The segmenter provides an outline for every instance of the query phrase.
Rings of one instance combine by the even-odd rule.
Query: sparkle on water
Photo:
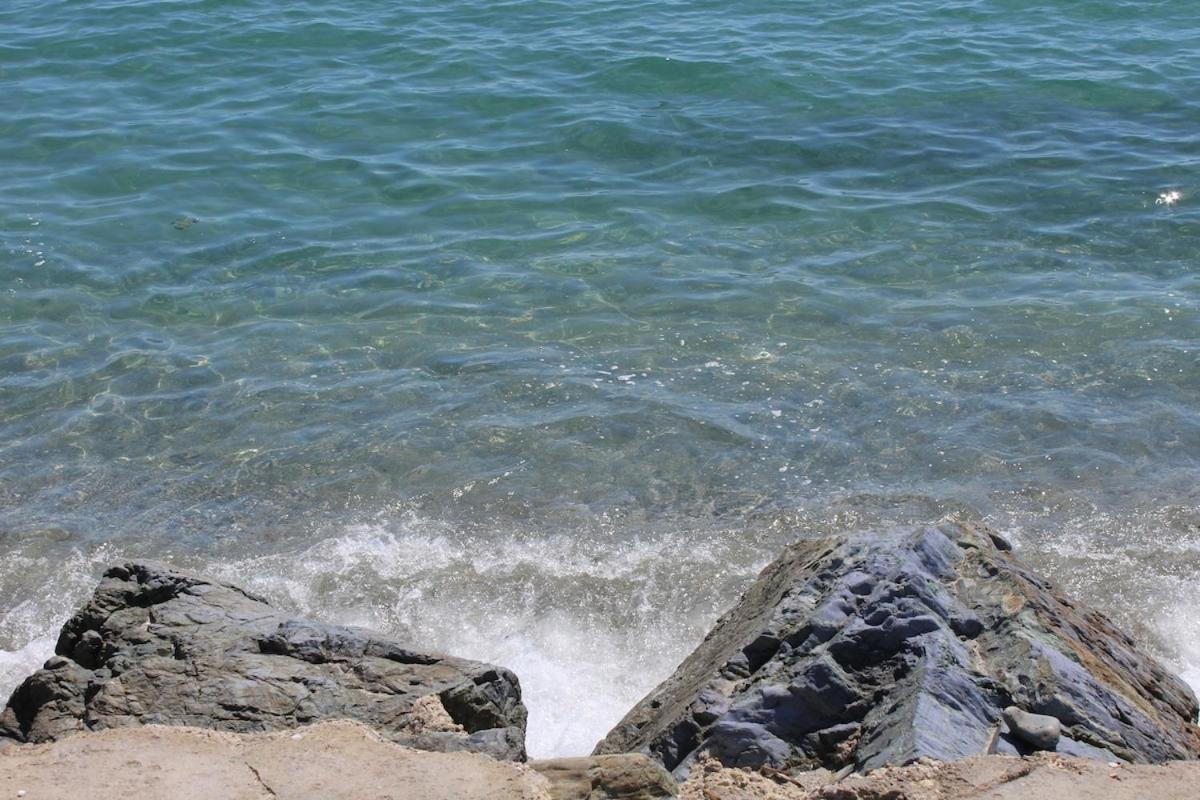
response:
[[[0,689],[7,690],[51,651],[56,628],[89,591],[105,562],[148,556],[249,583],[287,607],[513,666],[529,694],[531,753],[581,753],[684,656],[763,563],[794,536],[945,517],[985,519],[1005,530],[1034,564],[1113,616],[1194,682],[1200,682],[1198,454],[1200,378],[1200,212],[1187,198],[1197,181],[1200,59],[1193,8],[1165,1],[776,3],[658,2],[267,0],[8,1],[0,9],[0,247],[6,255],[0,317]]]

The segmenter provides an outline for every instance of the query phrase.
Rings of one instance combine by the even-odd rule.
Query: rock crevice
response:
[[[635,707],[596,748],[597,753],[644,751],[682,777],[699,757],[713,757],[726,766],[868,770],[890,764],[907,764],[923,757],[949,761],[990,752],[1025,755],[1037,745],[1068,755],[1135,762],[1156,762],[1200,755],[1196,699],[1187,686],[1148,656],[1099,613],[1079,607],[1017,560],[1001,537],[982,527],[946,524],[797,542],[772,563],[674,674]],[[1044,727],[1044,734],[1010,730],[1002,712],[1010,707]]]
[[[796,542],[769,565],[677,671],[632,709],[597,747],[595,759],[548,761],[541,769],[567,787],[606,786],[605,792],[674,791],[660,766],[683,779],[697,763],[751,768],[772,776],[819,768],[839,775],[931,759],[953,761],[987,754],[1026,755],[1039,750],[1112,762],[1157,762],[1200,757],[1196,699],[1191,691],[1100,614],[1076,604],[1018,560],[1001,537],[983,527],[943,523]],[[468,750],[507,760],[523,761],[526,714],[517,677],[503,667],[436,654],[357,628],[321,624],[278,611],[249,591],[152,564],[130,563],[109,568],[90,601],[64,625],[53,657],[14,692],[0,718],[0,741],[51,742],[79,731],[157,724],[242,732],[287,730],[324,719],[359,721],[395,743],[432,751]]]

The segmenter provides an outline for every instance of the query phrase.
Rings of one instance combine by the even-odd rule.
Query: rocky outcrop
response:
[[[157,723],[240,732],[285,730],[323,719],[347,719],[362,722],[394,742],[425,750],[482,752],[500,759],[523,760],[526,713],[516,676],[502,667],[424,652],[361,629],[324,625],[278,612],[263,599],[239,588],[149,564],[131,563],[110,568],[90,601],[63,628],[53,657],[14,692],[0,720],[0,736],[23,742],[48,742],[78,731]]]
[[[1056,752],[1113,761],[1154,762],[1200,756],[1196,699],[1187,686],[1150,658],[1100,614],[1077,605],[1015,558],[1004,541],[981,527],[949,525],[907,528],[796,543],[765,569],[740,601],[671,677],[640,702],[595,749],[598,754],[641,750],[682,778],[698,757],[713,757],[726,766],[865,770],[927,757],[946,761],[992,752],[1022,755],[1053,739]],[[1008,716],[1039,725],[1040,735],[1009,731],[1002,714],[1008,706],[1025,714]]]

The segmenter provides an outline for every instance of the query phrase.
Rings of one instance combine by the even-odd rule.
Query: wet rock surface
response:
[[[929,758],[948,761],[991,752],[1026,755],[1031,743],[1003,723],[1005,707],[1056,719],[1061,736],[1052,747],[1059,753],[1113,761],[1148,762],[1194,758],[1200,753],[1196,698],[1185,684],[1144,653],[1102,615],[1079,606],[1020,562],[1001,538],[982,527],[944,524],[798,542],[773,562],[674,674],[644,699],[596,747],[597,754],[640,750],[682,778],[697,758],[708,757],[732,767],[868,769]]]
[[[0,718],[0,741],[49,742],[78,731],[148,724],[183,725],[233,732],[274,731],[327,719],[346,719],[360,721],[392,741],[424,750],[481,752],[501,759],[523,760],[526,713],[516,676],[502,667],[425,652],[361,629],[325,625],[282,613],[258,597],[235,586],[188,575],[154,564],[131,563],[109,568],[91,600],[63,627],[54,656],[15,690]]]

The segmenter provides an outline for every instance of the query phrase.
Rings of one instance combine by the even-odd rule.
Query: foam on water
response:
[[[376,628],[431,648],[502,664],[514,670],[521,680],[530,714],[528,749],[535,756],[584,753],[687,654],[756,564],[746,562],[733,537],[686,530],[654,541],[627,540],[595,530],[537,537],[520,531],[492,537],[458,533],[445,524],[409,516],[386,527],[358,526],[294,556],[276,556],[213,566],[214,571],[318,618]]]
[[[528,748],[536,756],[586,753],[626,710],[675,667],[762,561],[727,530],[701,526],[651,538],[631,537],[603,519],[584,529],[549,535],[529,530],[481,531],[407,513],[384,524],[352,525],[305,548],[261,556],[216,560],[184,554],[167,555],[163,560],[242,585],[265,595],[280,606],[330,622],[371,627],[426,648],[499,663],[513,669],[521,679],[530,715]],[[0,563],[0,585],[6,596],[27,595],[0,619],[0,693],[6,693],[51,654],[58,626],[86,599],[105,564],[145,555],[105,544],[89,550],[73,550],[64,560],[17,556]],[[51,593],[32,589],[38,583],[55,588]]]
[[[1165,661],[1200,695],[1200,603],[1195,600],[1199,588],[1192,582],[1180,582],[1168,587],[1169,597],[1165,597],[1161,606],[1151,611],[1149,623],[1169,653]]]
[[[70,550],[60,555],[46,556],[39,547],[21,547],[8,551],[0,562],[0,651],[0,696],[5,697],[29,674],[51,655],[62,624],[90,594],[100,573],[114,558],[114,550],[105,544],[87,551]]]
[[[510,524],[488,528],[433,519],[410,512],[372,524],[354,524],[305,546],[266,555],[213,559],[191,554],[168,555],[168,561],[252,588],[280,606],[330,622],[371,627],[428,648],[503,664],[520,676],[529,709],[528,752],[537,757],[585,753],[649,690],[670,673],[768,559],[796,535],[910,521],[931,508],[922,503],[902,513],[845,497],[830,509],[788,513],[738,529],[700,520],[676,521],[668,528],[603,519],[555,534]],[[1200,617],[1187,576],[1200,550],[1198,538],[1167,536],[1178,507],[1151,509],[1120,517],[1070,503],[1064,508],[999,507],[990,521],[1003,526],[1023,554],[1078,596],[1105,611],[1200,690]],[[134,554],[107,545],[72,552],[63,561],[16,556],[0,565],[0,590],[28,595],[0,618],[0,691],[7,691],[51,653],[56,629],[89,592],[102,565]],[[1153,560],[1139,549],[1139,542],[1160,542]],[[29,592],[28,585],[41,581],[55,591]]]
[[[0,5],[0,252],[6,255],[0,326],[0,689],[31,667],[109,559],[156,558],[250,583],[283,605],[327,619],[360,623],[517,668],[529,692],[534,753],[580,752],[698,641],[711,621],[791,535],[954,516],[989,519],[1015,535],[1028,559],[1182,669],[1196,675],[1197,472],[1200,467],[1200,210],[1196,153],[1200,56],[1190,4],[1123,1],[1046,4],[863,1],[855,4],[636,0],[372,2],[365,0],[93,3],[10,0]]]

